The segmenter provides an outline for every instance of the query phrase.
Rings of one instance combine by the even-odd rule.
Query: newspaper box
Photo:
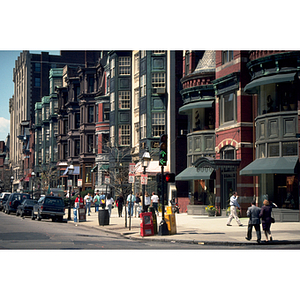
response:
[[[169,234],[175,234],[177,233],[176,226],[176,221],[175,214],[166,214],[165,216],[165,220],[167,224],[169,232]]]
[[[149,236],[154,235],[153,221],[152,214],[151,212],[147,212],[145,213],[141,213],[140,215],[141,221],[140,228],[140,232],[141,236]]]
[[[86,212],[85,207],[83,203],[80,203],[79,205],[78,212],[79,218],[79,222],[86,221]]]

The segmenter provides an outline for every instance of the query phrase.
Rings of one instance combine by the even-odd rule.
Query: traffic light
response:
[[[160,141],[159,158],[159,165],[164,166],[166,166],[167,162],[167,136],[166,134],[162,134],[160,137]]]
[[[173,173],[168,173],[166,174],[165,175],[165,180],[168,184],[168,182],[172,183],[175,182],[175,174]]]

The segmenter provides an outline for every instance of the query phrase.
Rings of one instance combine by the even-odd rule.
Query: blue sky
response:
[[[10,130],[10,124],[9,103],[9,99],[13,96],[14,92],[13,75],[13,69],[15,65],[15,61],[18,57],[22,50],[19,51],[15,50],[11,51],[5,50],[0,50],[0,109],[0,141],[5,140]],[[59,51],[49,51],[50,54],[59,54]],[[40,51],[29,51],[35,53],[40,53]],[[42,50],[47,51],[48,50]]]

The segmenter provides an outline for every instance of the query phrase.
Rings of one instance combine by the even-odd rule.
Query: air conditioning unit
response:
[[[153,88],[153,92],[152,90],[153,94],[165,94],[165,88]]]

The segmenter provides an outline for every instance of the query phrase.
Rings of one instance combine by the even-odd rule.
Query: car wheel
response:
[[[33,211],[32,210],[31,219],[34,220],[35,218],[35,216]]]

